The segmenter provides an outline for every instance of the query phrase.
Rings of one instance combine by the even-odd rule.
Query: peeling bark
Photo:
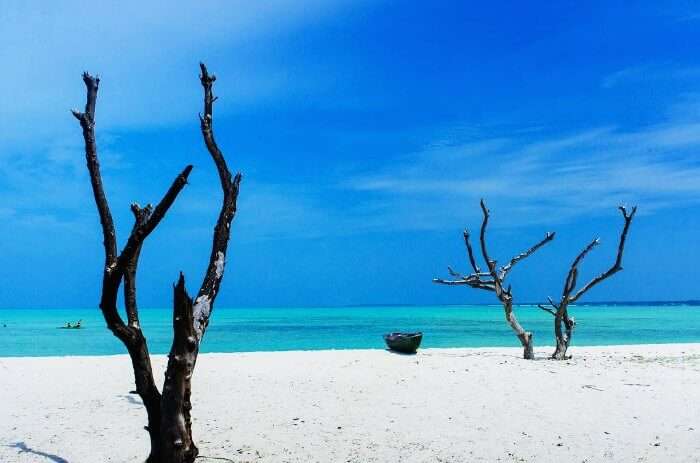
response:
[[[204,90],[204,116],[200,115],[203,138],[219,174],[223,191],[222,206],[214,231],[210,261],[195,303],[187,293],[182,273],[174,288],[173,339],[162,395],[155,384],[147,342],[140,328],[136,292],[136,276],[140,252],[144,241],[164,217],[187,182],[192,166],[186,166],[156,206],[147,205],[144,209],[135,203],[130,206],[136,220],[123,249],[118,254],[115,228],[102,182],[95,138],[95,112],[99,79],[86,73],[82,74],[87,95],[84,113],[73,109],[73,114],[80,123],[83,133],[87,166],[103,233],[105,260],[100,307],[107,326],[126,348],[131,359],[137,391],[146,408],[151,449],[146,463],[192,463],[199,452],[192,438],[191,419],[191,380],[200,344],[206,330],[223,275],[231,223],[234,218],[241,175],[231,176],[222,153],[216,144],[213,132],[213,102],[212,87],[215,77],[201,64],[201,80]],[[124,283],[124,298],[127,323],[122,319],[117,306],[117,298],[122,279]]]
[[[449,280],[434,278],[433,283],[456,286],[464,285],[483,290],[494,292],[504,308],[505,319],[523,346],[523,359],[534,359],[533,340],[533,333],[524,330],[518,321],[513,308],[513,298],[511,286],[504,288],[504,281],[511,270],[516,264],[531,255],[543,246],[554,239],[555,234],[549,231],[543,239],[527,250],[513,257],[508,264],[498,268],[497,262],[489,257],[486,240],[486,232],[490,215],[483,198],[480,203],[483,215],[483,219],[480,231],[480,245],[483,259],[486,263],[488,271],[483,273],[478,265],[471,245],[469,232],[465,230],[463,234],[469,262],[473,270],[471,274],[465,275],[455,272],[452,268],[448,267],[449,274],[456,279]]]
[[[512,303],[510,301],[504,304],[504,308],[506,315],[506,320],[520,341],[523,348],[523,359],[534,359],[533,333],[531,332],[525,331],[519,323],[512,309]]]

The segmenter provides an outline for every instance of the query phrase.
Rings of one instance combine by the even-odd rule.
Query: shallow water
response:
[[[501,306],[473,306],[398,306],[311,308],[216,308],[202,347],[202,352],[222,352],[378,348],[384,348],[382,334],[391,331],[424,331],[423,347],[463,347],[518,346],[518,342],[503,319]],[[0,356],[48,356],[120,354],[125,352],[123,346],[107,331],[99,309],[1,309],[0,314]],[[592,305],[575,307],[570,310],[578,322],[573,345],[597,345],[700,342],[700,307],[688,305]],[[141,322],[152,353],[165,353],[170,349],[171,337],[171,309],[141,309]],[[516,309],[521,325],[534,332],[536,345],[553,345],[552,316],[533,306],[521,306]],[[68,321],[75,321],[82,318],[84,328],[79,330],[57,329]]]

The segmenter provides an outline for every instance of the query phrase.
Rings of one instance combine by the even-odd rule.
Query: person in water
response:
[[[67,322],[66,324],[66,328],[72,328],[72,326],[70,322]]]

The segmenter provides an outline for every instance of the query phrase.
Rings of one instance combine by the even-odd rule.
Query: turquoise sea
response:
[[[382,334],[391,331],[424,331],[423,347],[462,347],[517,346],[518,342],[503,319],[503,312],[500,306],[477,305],[473,306],[395,306],[308,308],[216,308],[202,347],[202,352],[225,352],[372,348],[384,348]],[[123,347],[106,328],[99,309],[0,309],[0,356],[50,356],[119,354],[125,352]],[[573,345],[593,345],[700,342],[700,306],[659,304],[655,305],[590,305],[574,307],[571,311],[578,323]],[[171,311],[167,309],[141,309],[142,324],[152,353],[167,353],[171,340]],[[533,306],[519,306],[517,310],[518,317],[525,328],[534,332],[536,345],[553,345],[552,316]],[[66,330],[58,327],[82,318],[83,330]]]

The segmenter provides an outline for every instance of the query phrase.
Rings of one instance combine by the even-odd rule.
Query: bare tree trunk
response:
[[[136,297],[136,273],[142,244],[163,218],[186,183],[193,166],[188,166],[177,176],[170,188],[155,207],[148,205],[143,208],[134,203],[131,208],[136,220],[124,248],[118,254],[114,224],[103,187],[97,154],[94,129],[94,118],[99,80],[84,72],[83,78],[87,91],[86,112],[72,111],[83,130],[87,165],[103,232],[105,257],[100,305],[107,326],[125,346],[131,359],[137,391],[146,407],[151,450],[146,463],[192,463],[197,458],[198,450],[192,437],[191,414],[191,381],[200,345],[209,322],[214,303],[223,277],[231,224],[235,214],[241,175],[231,176],[222,153],[214,140],[213,127],[213,104],[216,99],[211,92],[214,78],[201,63],[201,81],[204,91],[204,115],[200,115],[202,135],[219,175],[223,192],[222,205],[214,231],[209,263],[196,300],[192,301],[187,292],[182,273],[174,288],[173,337],[162,395],[155,384],[147,343],[140,326]],[[123,279],[124,285],[124,298],[127,322],[123,320],[117,308],[117,296]]]
[[[147,346],[142,334],[139,332],[137,342],[127,348],[131,359],[135,377],[136,391],[141,398],[147,413],[148,424],[146,430],[148,431],[151,444],[151,451],[146,463],[156,463],[160,461],[160,408],[161,396],[159,391],[153,380],[150,358]]]
[[[184,277],[181,275],[177,284],[174,289],[174,311],[173,320],[174,336],[169,358],[163,390],[161,425],[162,432],[161,437],[162,461],[192,463],[198,454],[198,450],[193,442],[189,417],[189,409],[186,413],[185,395],[188,383],[191,378],[196,358],[196,349],[197,343],[194,333],[192,302],[185,288]]]
[[[513,330],[521,343],[523,347],[523,358],[530,360],[534,359],[533,334],[530,332],[525,331],[519,323],[512,309],[512,301],[506,304],[505,312],[506,314],[506,320]]]
[[[567,309],[563,311],[557,311],[554,318],[555,328],[555,340],[556,344],[554,353],[552,354],[552,358],[558,360],[564,360],[569,358],[566,354],[572,338],[575,323],[573,318],[569,318]]]

